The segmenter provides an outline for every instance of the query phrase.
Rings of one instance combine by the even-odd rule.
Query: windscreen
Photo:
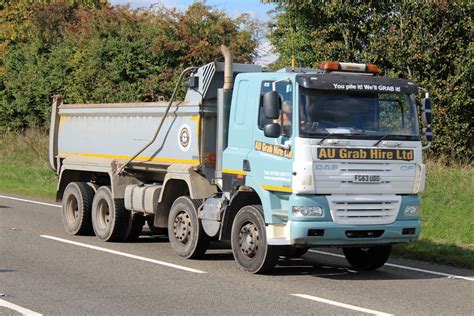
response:
[[[315,138],[327,137],[331,135],[343,135],[348,138],[375,139],[385,136],[384,139],[419,140],[419,134],[416,106],[409,95],[400,93],[366,93],[310,89],[300,87],[300,102],[299,106],[300,126],[300,136]]]

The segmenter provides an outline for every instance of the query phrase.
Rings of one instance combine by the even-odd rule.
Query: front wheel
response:
[[[388,246],[363,247],[349,248],[343,248],[343,252],[347,260],[351,266],[357,269],[364,270],[373,270],[377,269],[381,267],[385,264],[389,257],[391,252],[392,246],[388,245]]]
[[[238,266],[242,270],[253,273],[264,273],[270,271],[276,264],[278,257],[278,251],[276,247],[267,245],[266,228],[261,205],[250,205],[241,208],[234,219],[231,234],[231,242],[233,254]]]
[[[209,244],[209,238],[205,233],[199,220],[197,212],[201,202],[197,200],[194,200],[186,196],[176,199],[171,208],[168,220],[168,234],[172,249],[178,255],[190,259],[198,258],[203,256],[207,249]]]

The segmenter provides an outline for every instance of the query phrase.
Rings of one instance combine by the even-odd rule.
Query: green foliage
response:
[[[280,0],[266,2],[276,2],[270,38],[280,56],[274,68],[289,64],[293,53],[296,57],[297,64],[306,67],[317,67],[319,62],[327,60],[374,63],[380,66],[388,76],[413,79],[431,92],[434,103],[434,120],[433,125],[434,139],[431,155],[448,157],[452,160],[471,162],[474,154],[473,112],[472,92],[474,49],[472,38],[472,2],[460,0],[455,1],[413,0],[389,1],[348,1]]]
[[[0,2],[1,31],[0,36],[2,40],[0,62],[0,129],[18,130],[30,127],[45,127],[49,122],[51,95],[61,94],[67,103],[157,101],[161,97],[170,97],[175,81],[181,70],[188,66],[197,66],[222,58],[219,49],[220,44],[228,44],[237,62],[249,62],[253,60],[257,42],[254,34],[255,26],[245,14],[234,19],[202,2],[196,2],[184,13],[155,6],[153,10],[132,10],[125,6],[113,7],[101,0],[45,1],[20,0]]]
[[[26,195],[31,196],[38,196],[52,198],[55,196],[56,188],[56,179],[55,174],[49,165],[48,154],[48,138],[44,131],[34,130],[29,130],[25,133],[5,133],[0,136],[0,191]]]
[[[421,218],[423,225],[421,234],[421,238],[427,238],[433,241],[464,245],[470,245],[474,252],[474,212],[471,211],[474,209],[474,169],[470,166],[452,166],[448,167],[444,166],[439,162],[428,162],[428,166],[426,186],[427,190],[421,194],[422,201]]]
[[[421,194],[422,200],[421,218],[422,228],[419,242],[396,246],[395,252],[400,255],[417,259],[460,266],[474,269],[474,225],[474,181],[474,171],[471,166],[446,166],[441,162],[428,161],[426,191]]]

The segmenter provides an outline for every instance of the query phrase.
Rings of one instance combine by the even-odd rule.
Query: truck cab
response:
[[[268,246],[297,248],[303,253],[308,247],[325,246],[342,247],[349,262],[359,268],[372,269],[380,267],[387,260],[392,244],[416,241],[420,232],[419,208],[420,204],[419,193],[424,190],[426,168],[422,161],[422,146],[416,99],[419,89],[413,81],[378,76],[379,69],[374,65],[339,63],[323,63],[319,69],[239,74],[235,80],[229,122],[228,145],[223,155],[224,188],[233,194],[240,190],[251,190],[259,196],[265,224],[265,235]],[[243,255],[257,256],[258,250],[250,243],[258,239],[254,235],[247,233],[249,226],[242,225],[240,232],[249,242],[241,242],[239,247]],[[259,227],[251,227],[251,232]]]

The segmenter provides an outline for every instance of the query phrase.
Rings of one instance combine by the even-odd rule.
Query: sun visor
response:
[[[296,78],[297,83],[301,86],[305,88],[325,90],[358,92],[391,93],[418,94],[418,86],[412,81],[404,79],[392,79],[384,77],[373,76],[355,75],[327,74],[308,74],[306,75],[298,75]]]

